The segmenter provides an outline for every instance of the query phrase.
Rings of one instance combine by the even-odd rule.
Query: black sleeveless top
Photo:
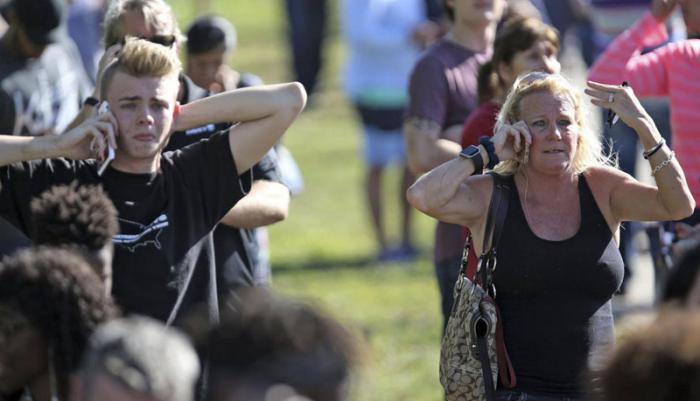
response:
[[[582,225],[572,238],[560,241],[543,240],[533,233],[526,220],[515,184],[512,177],[508,212],[498,250],[498,260],[495,276],[497,295],[496,301],[500,308],[506,345],[517,377],[517,390],[537,394],[579,397],[585,389],[583,381],[588,367],[614,343],[613,320],[610,300],[623,279],[623,261],[613,236],[582,174],[578,186]]]

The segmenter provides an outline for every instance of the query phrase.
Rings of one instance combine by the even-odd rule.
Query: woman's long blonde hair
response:
[[[528,95],[539,92],[547,92],[563,96],[569,100],[574,107],[575,113],[575,123],[580,127],[580,131],[577,142],[577,149],[570,167],[573,173],[578,174],[593,166],[616,166],[616,161],[614,155],[607,155],[603,153],[600,139],[586,126],[585,115],[581,97],[578,90],[567,80],[559,74],[550,74],[542,72],[531,72],[522,75],[517,79],[511,88],[503,105],[498,115],[494,130],[496,133],[504,124],[512,124],[520,120],[520,102]],[[500,174],[511,175],[522,169],[524,165],[525,153],[521,152],[516,158],[499,163],[493,170]]]

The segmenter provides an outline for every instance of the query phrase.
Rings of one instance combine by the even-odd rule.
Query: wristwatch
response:
[[[486,166],[489,170],[493,170],[493,169],[500,161],[498,157],[495,152],[495,148],[493,143],[490,137],[486,136],[480,136],[479,144],[483,146],[487,153],[489,160],[488,165]]]
[[[471,160],[474,166],[474,174],[481,174],[483,170],[483,160],[478,146],[471,145],[462,150],[459,155],[463,158]]]

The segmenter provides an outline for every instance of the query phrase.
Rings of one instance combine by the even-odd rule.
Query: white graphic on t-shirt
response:
[[[135,226],[141,232],[137,234],[118,234],[113,237],[114,244],[122,246],[126,248],[131,252],[135,252],[136,248],[140,246],[147,246],[151,243],[156,249],[160,250],[162,246],[159,238],[165,228],[169,226],[167,215],[161,214],[151,223],[147,225],[143,225],[137,222],[119,218],[119,220],[122,226],[128,225]]]

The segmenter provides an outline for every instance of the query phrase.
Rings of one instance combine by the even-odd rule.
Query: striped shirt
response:
[[[588,80],[611,84],[619,84],[624,80],[628,81],[638,97],[668,96],[670,100],[670,110],[674,149],[679,162],[683,168],[688,184],[696,202],[700,202],[700,40],[694,39],[673,42],[642,55],[640,50],[658,45],[669,38],[664,24],[657,21],[653,15],[647,12],[637,23],[618,36],[607,48],[590,70]]]

